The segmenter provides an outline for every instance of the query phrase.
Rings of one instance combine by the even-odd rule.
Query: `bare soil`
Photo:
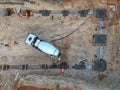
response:
[[[80,17],[80,15],[70,15],[66,17],[64,17],[61,15],[53,15],[53,20],[51,19],[52,15],[48,16],[50,17],[45,17],[40,15],[34,14],[34,16],[27,19],[25,17],[21,18],[14,14],[14,15],[7,17],[9,16],[0,16],[0,65],[7,64],[13,65],[30,64],[38,65],[43,64],[47,64],[49,65],[58,60],[52,59],[52,58],[36,49],[25,44],[25,40],[27,36],[30,32],[35,34],[42,39],[47,41],[53,44],[61,50],[62,54],[62,61],[66,61],[72,65],[77,64],[86,57],[90,64],[94,64],[92,63],[95,54],[99,55],[99,47],[97,46],[93,46],[92,43],[92,36],[95,34],[99,33],[99,19],[94,19],[92,16],[92,20],[89,16],[87,17]],[[120,25],[119,20],[114,22],[109,26],[111,22],[112,17],[114,13],[115,12],[111,11],[107,14],[111,15],[111,19],[107,21],[106,19],[105,21],[105,25],[106,25],[104,34],[107,34],[107,46],[104,47],[104,53],[103,57],[107,62],[107,71],[103,72],[98,77],[98,73],[94,71],[80,70],[66,70],[64,74],[60,74],[60,70],[40,70],[35,72],[29,71],[21,71],[20,75],[19,80],[18,82],[23,84],[17,86],[19,90],[27,90],[27,88],[29,88],[28,90],[38,90],[36,89],[41,90],[45,89],[51,90],[119,90],[119,86],[120,80],[119,76],[120,74],[120,39],[119,41],[120,35],[120,29],[119,31]],[[88,9],[89,7],[89,3],[85,1],[81,0],[70,0],[70,3],[66,0],[64,4],[61,5],[48,3],[41,1],[37,1],[37,5],[26,3],[25,6],[9,6],[12,7],[17,7],[37,9],[53,9],[51,10],[58,9]],[[15,75],[16,77],[16,71],[12,70],[5,72],[1,71],[0,74],[0,80],[4,82],[1,85],[1,89],[4,90],[13,90],[15,83],[15,81],[11,84],[7,83],[7,85],[6,82],[14,81]],[[94,0],[94,7],[103,8],[107,8],[108,11],[112,9],[110,7],[106,5],[106,0],[101,0],[101,2],[98,0]],[[63,80],[64,84],[62,82],[63,86],[59,89],[58,88],[50,89],[54,86],[55,87],[57,86],[50,84],[52,83],[54,79],[59,83],[60,80]],[[45,87],[40,87],[38,86],[45,81],[46,81],[46,83]],[[8,44],[9,46],[10,47],[5,48],[4,44]],[[14,40],[15,41],[19,44],[13,45]],[[23,76],[30,75],[27,79]],[[43,78],[43,81],[39,82],[36,80],[42,80]],[[50,88],[45,88],[49,85],[50,85]],[[35,84],[38,84],[37,89],[35,85]],[[66,88],[63,84],[68,85]],[[6,5],[4,5],[4,7],[9,7]],[[35,76],[37,75],[44,75],[42,76]],[[80,83],[75,83],[75,82],[79,82]],[[8,85],[8,87],[4,86]],[[49,77],[52,76],[52,78]],[[51,80],[51,82],[48,81]]]

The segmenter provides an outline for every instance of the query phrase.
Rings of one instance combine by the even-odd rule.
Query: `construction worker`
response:
[[[31,10],[30,12],[30,16],[33,16],[33,12]]]
[[[18,43],[15,41],[14,40],[13,45],[16,45]]]
[[[25,14],[25,15],[27,19],[29,18],[28,13]]]
[[[19,12],[17,15],[22,18],[22,16]]]
[[[16,13],[17,12],[15,8],[13,8],[13,13]]]
[[[63,68],[61,68],[61,73],[64,73],[65,71],[65,69]]]

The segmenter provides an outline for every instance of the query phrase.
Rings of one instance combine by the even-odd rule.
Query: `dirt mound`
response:
[[[24,77],[19,80],[17,84],[16,82],[17,88],[16,90],[73,90],[74,88],[74,87],[73,83],[69,82],[71,81],[67,82],[64,80],[62,80],[54,79],[54,77],[50,78],[51,77],[39,76],[32,75],[28,75]]]

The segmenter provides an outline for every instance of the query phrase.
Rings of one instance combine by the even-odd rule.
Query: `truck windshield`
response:
[[[32,43],[32,45],[34,45],[36,41],[38,38],[39,37],[35,37]]]

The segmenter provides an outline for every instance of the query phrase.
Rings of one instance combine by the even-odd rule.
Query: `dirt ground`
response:
[[[1,35],[0,37],[1,43],[8,44],[10,45],[10,48],[5,48],[2,44],[0,48],[2,52],[0,52],[1,58],[6,59],[9,64],[9,61],[12,65],[12,61],[17,64],[18,63],[24,64],[26,62],[27,64],[27,60],[33,58],[38,59],[36,58],[40,57],[41,63],[45,61],[44,60],[46,57],[46,62],[50,63],[51,59],[50,61],[51,58],[35,49],[27,45],[25,45],[25,40],[28,34],[29,33],[33,33],[35,34],[42,39],[50,42],[65,36],[69,34],[74,31],[74,30],[79,29],[72,35],[62,40],[56,41],[52,43],[57,46],[62,52],[63,56],[62,60],[66,61],[71,61],[71,63],[75,63],[73,62],[77,61],[79,62],[81,58],[85,58],[88,57],[91,59],[96,51],[96,47],[92,46],[92,42],[90,42],[91,39],[87,37],[84,38],[86,35],[92,38],[92,33],[94,33],[94,24],[88,24],[91,22],[84,18],[80,18],[79,15],[71,15],[67,17],[63,17],[59,15],[58,16],[54,16],[54,20],[51,20],[51,16],[49,17],[44,17],[39,15],[35,15],[29,19],[27,20],[22,18],[22,19],[18,17],[15,15],[14,15],[10,17],[1,17],[1,20],[4,22],[1,22]],[[18,44],[15,46],[13,45],[13,41],[17,41]],[[87,50],[91,47],[90,51],[87,52],[86,50]],[[91,32],[89,33],[88,34],[88,29]],[[6,62],[4,59],[3,63]],[[15,60],[19,58],[19,60]],[[39,61],[39,58],[38,60],[35,61]],[[31,22],[35,21],[34,22],[34,23]],[[78,57],[79,59],[79,60],[77,59]],[[86,45],[84,44],[87,43]],[[26,57],[29,56],[31,57]],[[26,61],[24,60],[27,59]]]
[[[90,64],[94,64],[92,63],[95,54],[99,55],[99,47],[95,46],[92,45],[92,36],[95,34],[99,33],[99,21],[95,19],[96,20],[91,20],[90,16],[86,17],[80,17],[80,15],[70,15],[66,17],[61,16],[63,15],[51,15],[48,17],[41,16],[40,14],[34,14],[34,16],[28,19],[24,18],[26,17],[20,18],[16,15],[14,14],[11,16],[0,16],[0,63],[1,65],[6,64],[16,65],[27,64],[32,64],[37,65],[42,64],[46,64],[50,65],[57,60],[53,59],[47,55],[25,44],[25,40],[27,36],[30,32],[35,34],[42,39],[47,41],[53,44],[61,50],[62,54],[62,61],[65,61],[73,65],[77,63],[78,64],[82,59],[87,58],[87,59]],[[44,82],[46,83],[44,87],[41,86],[39,90],[43,90],[43,89],[48,90],[119,90],[119,86],[120,80],[119,76],[120,74],[120,67],[119,69],[120,61],[120,39],[119,41],[120,35],[120,25],[119,21],[117,21],[117,25],[111,25],[110,27],[106,20],[105,22],[106,25],[105,32],[107,35],[107,45],[104,49],[104,54],[103,59],[105,59],[107,63],[107,71],[103,72],[100,77],[103,77],[102,81],[100,81],[98,77],[98,73],[93,71],[79,70],[78,71],[74,70],[66,70],[65,74],[64,75],[60,74],[59,70],[54,71],[54,70],[43,71],[41,70],[35,72],[29,71],[21,71],[20,80],[18,81],[21,85],[15,86],[18,87],[23,86],[17,90],[27,90],[27,85],[29,88],[29,83],[31,87],[32,88],[40,86],[39,85],[43,85],[43,81]],[[70,0],[70,2],[63,0],[64,4],[60,5],[58,5],[55,3],[47,3],[43,1],[37,1],[37,5],[26,3],[25,6],[10,6],[13,7],[24,7],[36,9],[71,9],[88,9],[90,5],[86,2],[82,0]],[[11,71],[5,72],[0,71],[0,82],[3,81],[7,81],[2,84],[1,83],[1,88],[0,90],[13,90],[15,82],[12,84],[14,85],[3,84],[10,80],[14,81],[15,75],[16,75],[15,71],[9,70]],[[96,6],[99,5],[99,8],[104,7],[108,9],[110,7],[107,7],[105,0],[102,0],[100,3],[99,0],[96,0],[95,4],[94,2],[94,7],[98,7]],[[57,83],[62,82],[63,82],[59,88],[54,85],[53,84],[54,79],[55,79]],[[56,39],[58,39],[66,36],[70,34],[71,32],[72,34],[71,35],[63,39],[59,40]],[[10,47],[5,48],[4,44],[8,44],[9,46]],[[14,40],[15,41],[19,44],[13,45]],[[47,85],[50,85],[50,88],[45,89]],[[8,86],[7,89],[5,85],[9,85]],[[27,74],[26,78],[25,79],[25,74]],[[3,6],[7,8],[7,5]],[[31,73],[29,75],[29,72],[33,72]],[[51,19],[52,17],[53,16],[53,20]],[[64,81],[59,81],[59,80],[63,80]],[[38,84],[38,86],[34,85]],[[22,88],[26,88],[26,89],[22,89]],[[98,30],[95,29],[97,28]],[[50,76],[52,77],[47,77]]]

